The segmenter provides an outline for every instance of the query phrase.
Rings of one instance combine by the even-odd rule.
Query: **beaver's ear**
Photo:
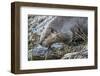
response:
[[[51,28],[51,33],[57,33],[57,31],[55,31],[55,30]]]
[[[54,29],[50,28],[51,29],[51,33],[54,33]]]

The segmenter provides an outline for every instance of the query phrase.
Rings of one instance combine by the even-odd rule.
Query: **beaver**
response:
[[[54,43],[57,42],[62,42],[68,44],[72,42],[76,38],[79,40],[84,40],[84,36],[88,37],[87,36],[87,32],[88,22],[88,18],[86,17],[70,17],[58,16],[54,16],[56,17],[52,17],[54,18],[50,20],[41,34],[40,39],[40,41],[39,41],[42,46],[49,47]]]

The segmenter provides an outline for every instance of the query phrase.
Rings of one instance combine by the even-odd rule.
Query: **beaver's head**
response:
[[[42,42],[41,45],[47,47],[51,47],[52,44],[57,42],[61,42],[65,43],[65,41],[69,42],[71,38],[69,35],[68,37],[62,34],[63,33],[54,32],[52,33],[45,38]],[[65,39],[65,37],[66,37],[66,38]]]
[[[45,38],[42,42],[41,45],[47,47],[49,47],[54,43],[59,41],[57,37],[58,37],[58,35],[55,31],[55,33],[52,33]]]

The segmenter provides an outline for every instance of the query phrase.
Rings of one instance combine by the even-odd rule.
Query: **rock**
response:
[[[51,48],[56,48],[61,49],[65,46],[64,45],[63,43],[55,43],[51,45]]]
[[[40,46],[39,44],[38,46],[33,49],[32,51],[32,55],[35,56],[40,56],[40,57],[45,55],[46,53],[47,51],[48,53],[48,48]]]

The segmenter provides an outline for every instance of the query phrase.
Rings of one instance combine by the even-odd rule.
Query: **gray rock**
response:
[[[39,44],[38,46],[33,49],[32,51],[32,55],[35,56],[43,56],[47,53],[45,52],[48,52],[48,48],[40,46]]]
[[[51,48],[55,48],[62,49],[64,47],[63,43],[55,43],[51,45]]]

